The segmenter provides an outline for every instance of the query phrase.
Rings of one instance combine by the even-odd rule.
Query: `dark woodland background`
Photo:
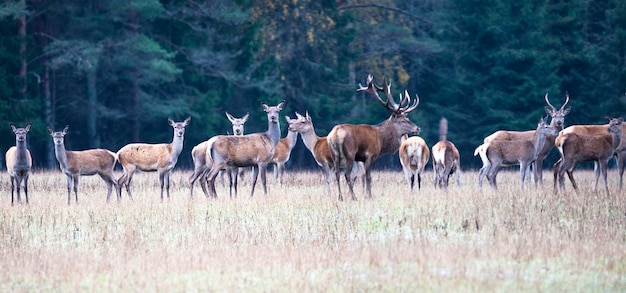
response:
[[[103,147],[115,151],[130,142],[171,142],[173,132],[166,118],[180,121],[191,115],[178,168],[191,168],[190,148],[216,134],[227,134],[231,129],[225,110],[237,117],[252,113],[245,129],[247,133],[265,131],[268,123],[259,103],[275,104],[284,99],[287,105],[281,116],[310,112],[319,136],[325,136],[336,123],[378,123],[390,114],[369,96],[355,91],[370,73],[381,83],[384,76],[391,81],[394,98],[405,90],[420,97],[420,106],[409,116],[422,130],[421,136],[432,146],[438,139],[438,120],[445,116],[449,121],[448,139],[459,147],[463,168],[476,168],[481,161],[472,154],[484,137],[498,129],[532,130],[545,111],[544,95],[548,92],[553,105],[560,108],[568,92],[572,109],[565,124],[603,124],[606,116],[626,116],[626,1],[614,0],[561,1],[505,0],[409,0],[354,1],[308,0],[226,0],[204,1],[151,0],[19,1],[9,0],[0,4],[0,152],[16,144],[9,123],[22,127],[30,121],[33,125],[28,140],[36,168],[58,168],[47,126],[57,129],[70,125],[65,147],[71,150]],[[299,142],[288,165],[290,169],[317,168],[307,149]],[[396,153],[379,159],[378,168],[395,168],[399,165]],[[284,117],[281,121],[282,135],[287,133]],[[555,150],[548,160],[555,160]]]

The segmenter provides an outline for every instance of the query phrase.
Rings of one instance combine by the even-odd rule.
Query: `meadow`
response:
[[[427,173],[421,190],[409,191],[401,171],[373,171],[373,199],[364,199],[362,186],[356,188],[359,201],[339,202],[325,194],[325,183],[320,172],[287,172],[283,188],[268,176],[268,194],[264,195],[258,185],[254,198],[249,198],[250,183],[246,173],[238,198],[229,198],[227,188],[217,184],[218,199],[208,199],[195,187],[195,198],[190,198],[187,180],[191,171],[176,171],[172,174],[171,199],[160,202],[157,174],[137,173],[132,182],[134,201],[130,201],[124,191],[122,201],[106,203],[105,183],[98,177],[81,177],[79,203],[67,205],[66,178],[60,172],[36,171],[30,178],[30,205],[11,206],[9,176],[3,171],[0,180],[0,292],[48,291],[199,292],[213,291],[276,292],[510,292],[514,291],[601,292],[626,292],[626,202],[617,189],[616,170],[609,170],[611,197],[591,191],[593,172],[578,170],[575,174],[581,189],[577,194],[567,185],[568,194],[553,195],[551,173],[545,172],[543,188],[520,190],[516,171],[502,172],[498,178],[499,190],[477,187],[477,171],[463,171],[461,188],[453,185],[446,191],[434,188],[431,172]]]

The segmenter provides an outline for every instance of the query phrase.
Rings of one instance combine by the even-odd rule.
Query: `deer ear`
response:
[[[10,124],[10,126],[13,132],[15,132],[17,129],[14,124]]]
[[[249,116],[249,112],[245,112],[247,113],[243,116],[245,117],[242,117],[243,121],[246,122],[248,120]]]
[[[186,125],[185,126],[189,125],[189,124],[191,120],[191,116],[189,116],[182,122]]]
[[[563,110],[563,115],[566,115],[570,112],[571,108],[572,107],[568,107]]]
[[[232,123],[235,118],[230,113],[226,112],[225,113],[226,117],[228,118],[231,123]]]
[[[552,108],[551,108],[547,106],[545,106],[545,110],[547,114],[551,114],[553,113]]]
[[[50,135],[52,135],[54,132],[52,128],[48,127],[47,126],[47,130]]]
[[[170,126],[171,124],[172,128],[174,125],[174,121],[170,118],[168,118],[168,122]]]
[[[279,111],[284,109],[285,100],[284,102],[284,100],[280,102],[277,106],[277,107],[279,110]]]
[[[29,125],[26,125],[25,129],[27,132],[30,131],[31,127],[31,123],[27,124]]]
[[[67,133],[69,129],[69,125],[66,125],[62,132],[63,132],[64,135],[67,134]]]
[[[263,110],[267,112],[268,108],[268,107],[265,103],[261,103],[261,106]]]

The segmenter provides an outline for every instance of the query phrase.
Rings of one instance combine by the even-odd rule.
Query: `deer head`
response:
[[[548,106],[545,107],[546,113],[552,117],[551,125],[552,125],[562,131],[564,123],[564,118],[570,111],[572,107],[564,108],[569,101],[569,95],[566,91],[566,100],[564,104],[557,110],[549,101],[548,97],[548,93],[545,94],[544,98]]]
[[[243,135],[244,131],[244,125],[247,121],[249,117],[249,112],[248,112],[241,118],[236,118],[229,113],[225,112],[226,115],[229,120],[232,124],[233,134],[239,136],[239,135]]]

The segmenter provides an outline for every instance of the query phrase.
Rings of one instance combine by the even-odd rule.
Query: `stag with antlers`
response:
[[[357,91],[367,92],[392,113],[388,119],[377,125],[365,125],[343,124],[335,126],[331,131],[327,138],[334,165],[334,169],[338,190],[338,200],[343,201],[340,182],[341,168],[345,169],[345,176],[352,199],[357,200],[353,189],[354,179],[351,175],[354,161],[363,162],[365,170],[366,197],[371,198],[371,165],[380,155],[398,151],[403,136],[409,134],[418,134],[421,129],[407,118],[407,114],[416,109],[419,103],[419,98],[417,94],[413,104],[407,90],[400,97],[400,102],[396,103],[391,94],[391,85],[383,79],[383,87],[374,84],[372,75],[368,75],[366,88],[360,84]],[[379,96],[378,92],[384,92],[387,97],[386,101]]]
[[[483,144],[476,148],[473,156],[480,155],[483,165],[479,172],[479,186],[482,186],[482,181],[487,173],[487,171],[490,167],[486,154],[486,146],[488,146],[491,141],[498,140],[512,141],[519,140],[532,140],[535,134],[535,130],[521,131],[515,131],[499,130],[486,137]],[[565,108],[570,99],[569,94],[566,92],[566,99],[563,105],[558,110],[549,102],[548,93],[546,93],[544,99],[547,105],[545,108],[546,112],[551,118],[550,127],[554,129],[557,133],[563,129],[564,125],[564,117],[570,112],[571,107]],[[533,162],[536,184],[542,185],[543,161],[548,155],[554,146],[554,140],[557,135],[550,135],[546,138],[546,142],[544,145],[539,151],[537,155],[537,159]],[[530,180],[530,176],[526,177]]]

